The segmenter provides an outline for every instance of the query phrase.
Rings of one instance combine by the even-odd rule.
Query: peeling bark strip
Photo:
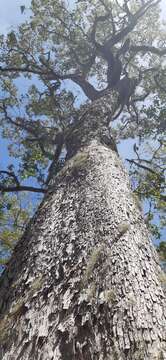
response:
[[[90,107],[67,140],[70,159],[56,177],[38,210],[16,248],[7,270],[1,280],[0,289],[1,293],[0,302],[2,317],[0,323],[0,358],[4,360],[16,359],[27,360],[133,360],[157,360],[166,359],[165,336],[164,296],[160,282],[161,272],[154,249],[149,239],[148,233],[136,201],[131,192],[128,176],[108,136],[106,125],[107,119],[103,118],[102,105],[96,102],[96,108]]]

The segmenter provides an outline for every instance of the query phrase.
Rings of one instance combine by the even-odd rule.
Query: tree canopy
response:
[[[1,208],[4,216],[14,206],[9,194],[25,191],[30,191],[41,194],[47,191],[49,180],[49,168],[53,160],[57,163],[56,172],[64,165],[66,152],[65,137],[72,124],[77,122],[84,103],[92,102],[110,92],[114,92],[118,95],[115,105],[114,116],[110,118],[108,113],[108,125],[117,143],[129,138],[136,139],[133,147],[134,155],[133,159],[127,159],[134,190],[141,199],[148,199],[150,206],[147,212],[147,223],[151,222],[155,210],[159,211],[161,220],[160,225],[164,226],[165,184],[164,180],[165,160],[165,144],[164,140],[166,105],[165,100],[166,89],[165,85],[166,71],[165,59],[166,53],[166,37],[165,24],[161,22],[160,9],[160,0],[90,0],[80,0],[73,2],[58,0],[32,0],[30,9],[26,9],[23,3],[20,10],[22,14],[27,14],[27,20],[16,29],[14,28],[6,35],[0,35],[0,84],[1,88],[0,107],[0,116],[1,136],[7,140],[10,155],[16,159],[15,165],[11,164],[6,169],[0,168]],[[156,236],[160,236],[160,232],[150,225]],[[25,218],[29,219],[28,210],[26,212]],[[11,232],[12,221],[9,227]]]

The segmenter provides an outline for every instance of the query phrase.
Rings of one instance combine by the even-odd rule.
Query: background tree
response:
[[[146,238],[147,234],[136,206],[137,198],[130,197],[127,179],[117,157],[115,141],[130,137],[137,137],[141,145],[149,136],[154,146],[150,160],[140,156],[138,145],[133,145],[136,158],[127,160],[136,167],[134,173],[137,193],[153,202],[153,207],[163,208],[164,194],[163,164],[164,150],[163,129],[165,64],[165,32],[160,22],[158,6],[159,1],[124,1],[122,5],[117,1],[80,1],[69,8],[64,1],[32,1],[30,20],[1,39],[1,83],[3,94],[0,103],[2,134],[10,140],[10,152],[18,159],[19,165],[17,173],[13,167],[1,171],[1,185],[2,197],[7,192],[31,191],[46,194],[37,214],[28,226],[24,236],[15,249],[14,254],[2,279],[2,306],[3,318],[0,325],[7,330],[2,333],[2,356],[7,359],[17,347],[16,358],[40,358],[41,350],[45,359],[79,358],[84,359],[99,358],[99,354],[105,359],[110,356],[114,359],[152,359],[165,357],[163,326],[163,297],[159,281],[161,277],[153,249]],[[63,196],[70,209],[74,195],[74,182],[76,195],[74,208],[81,207],[77,215],[84,230],[83,217],[88,225],[86,237],[78,229],[69,235],[70,225],[62,200]],[[110,195],[111,186],[115,193],[111,204],[106,206],[100,185],[100,176]],[[91,191],[92,209],[88,200],[85,176],[96,185],[100,200]],[[63,246],[57,245],[52,254],[49,227],[61,237]],[[77,232],[85,241],[76,243],[72,258],[68,247],[72,246],[72,236],[76,237]],[[118,198],[115,189],[114,177],[118,191],[122,191],[119,181],[124,181],[125,197]],[[54,201],[60,215],[54,219],[51,210],[54,194],[58,197]],[[20,95],[18,79],[24,77],[27,91]],[[87,98],[85,106],[82,97],[76,98],[77,85]],[[48,320],[54,315],[60,319],[57,327],[56,320],[48,327]],[[112,150],[112,164],[107,157],[106,145]],[[44,239],[40,234],[38,224],[47,231]],[[25,180],[32,177],[36,179],[31,186],[25,184]],[[124,214],[127,208],[130,219],[131,231]],[[79,186],[86,197],[83,205],[80,197]],[[47,265],[51,258],[56,262],[56,269]],[[71,265],[79,275],[77,281],[71,271]],[[47,302],[48,316],[41,313]],[[122,200],[121,210],[113,205]],[[70,273],[69,280],[64,279],[65,270]],[[132,276],[138,281],[138,286],[130,281]],[[38,329],[39,316],[42,320],[42,329]],[[110,184],[104,180],[102,173],[108,176]],[[119,269],[117,263],[119,251],[121,255]],[[55,293],[52,288],[57,289],[57,300],[53,299]],[[33,329],[29,341],[26,333]],[[112,173],[104,165],[104,158]],[[91,223],[95,229],[91,237]],[[55,340],[50,335],[56,330]],[[73,296],[70,301],[70,283]],[[131,308],[134,320],[130,322]],[[103,210],[103,223],[99,227]],[[8,334],[8,344],[3,338]],[[85,147],[85,153],[77,153]],[[111,231],[108,226],[109,220],[112,224]],[[54,276],[57,268],[59,273],[58,277]],[[90,236],[90,245],[85,246]],[[111,233],[112,243],[108,247]],[[53,300],[54,310],[50,310],[51,306]],[[30,327],[25,326],[26,318]],[[103,274],[107,274],[105,284]],[[101,158],[104,166],[101,171]],[[76,312],[75,323],[72,317]],[[96,139],[98,147],[92,142]],[[7,278],[9,283],[3,287]],[[145,298],[148,305],[144,308]],[[94,220],[93,212],[99,224]],[[121,306],[125,314],[120,313]],[[108,220],[107,213],[112,214]],[[68,235],[65,241],[65,231]],[[57,305],[63,303],[62,308]],[[31,317],[29,309],[33,312]]]

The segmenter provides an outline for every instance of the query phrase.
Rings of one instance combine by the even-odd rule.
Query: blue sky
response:
[[[18,24],[18,22],[22,22],[25,18],[26,15],[21,15],[20,8],[21,5],[25,5],[26,7],[30,6],[31,0],[1,0],[0,24],[0,33],[2,33],[6,32],[13,26]],[[161,3],[162,13],[162,17],[166,19],[166,0],[162,0]],[[68,2],[72,4],[74,0],[69,0]]]
[[[20,7],[21,5],[25,5],[27,7],[30,5],[31,1],[29,0],[1,0],[1,4],[0,21],[0,33],[4,33],[8,32],[11,28],[12,25],[12,27],[14,26],[25,19],[25,15],[21,15]]]

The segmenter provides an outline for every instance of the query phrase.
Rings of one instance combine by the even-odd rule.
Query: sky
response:
[[[3,33],[7,31],[11,28],[11,26],[17,25],[19,21],[23,21],[24,20],[26,15],[21,15],[20,7],[21,5],[25,5],[28,9],[28,6],[30,6],[31,0],[0,0],[1,5],[0,20],[0,33]],[[166,0],[162,0],[161,3],[162,13],[162,17],[166,19]],[[70,2],[68,3],[72,3],[74,1],[72,0],[67,0]]]
[[[29,12],[28,7],[30,6],[31,0],[0,0],[1,7],[0,18],[0,33],[5,33],[9,32],[12,28],[16,26],[27,18]],[[123,159],[127,158],[125,157],[131,158],[133,154],[133,144],[135,143],[135,139],[133,140],[129,140],[125,141],[119,145],[119,151]],[[4,151],[7,147],[7,142],[6,142],[0,138],[0,157],[1,167],[6,167],[6,163],[10,160],[7,153],[7,150],[5,154]],[[166,21],[166,0],[162,0],[161,2],[162,14],[162,19],[163,17]],[[25,14],[21,14],[20,6],[25,5],[27,10],[26,10]],[[68,0],[69,3],[73,3],[73,0]],[[3,158],[2,156],[3,153]]]
[[[11,29],[11,26],[14,26],[25,19],[25,15],[21,15],[20,7],[21,5],[25,5],[27,7],[30,5],[31,1],[29,0],[0,0],[1,5],[0,20],[0,33],[5,33]]]

